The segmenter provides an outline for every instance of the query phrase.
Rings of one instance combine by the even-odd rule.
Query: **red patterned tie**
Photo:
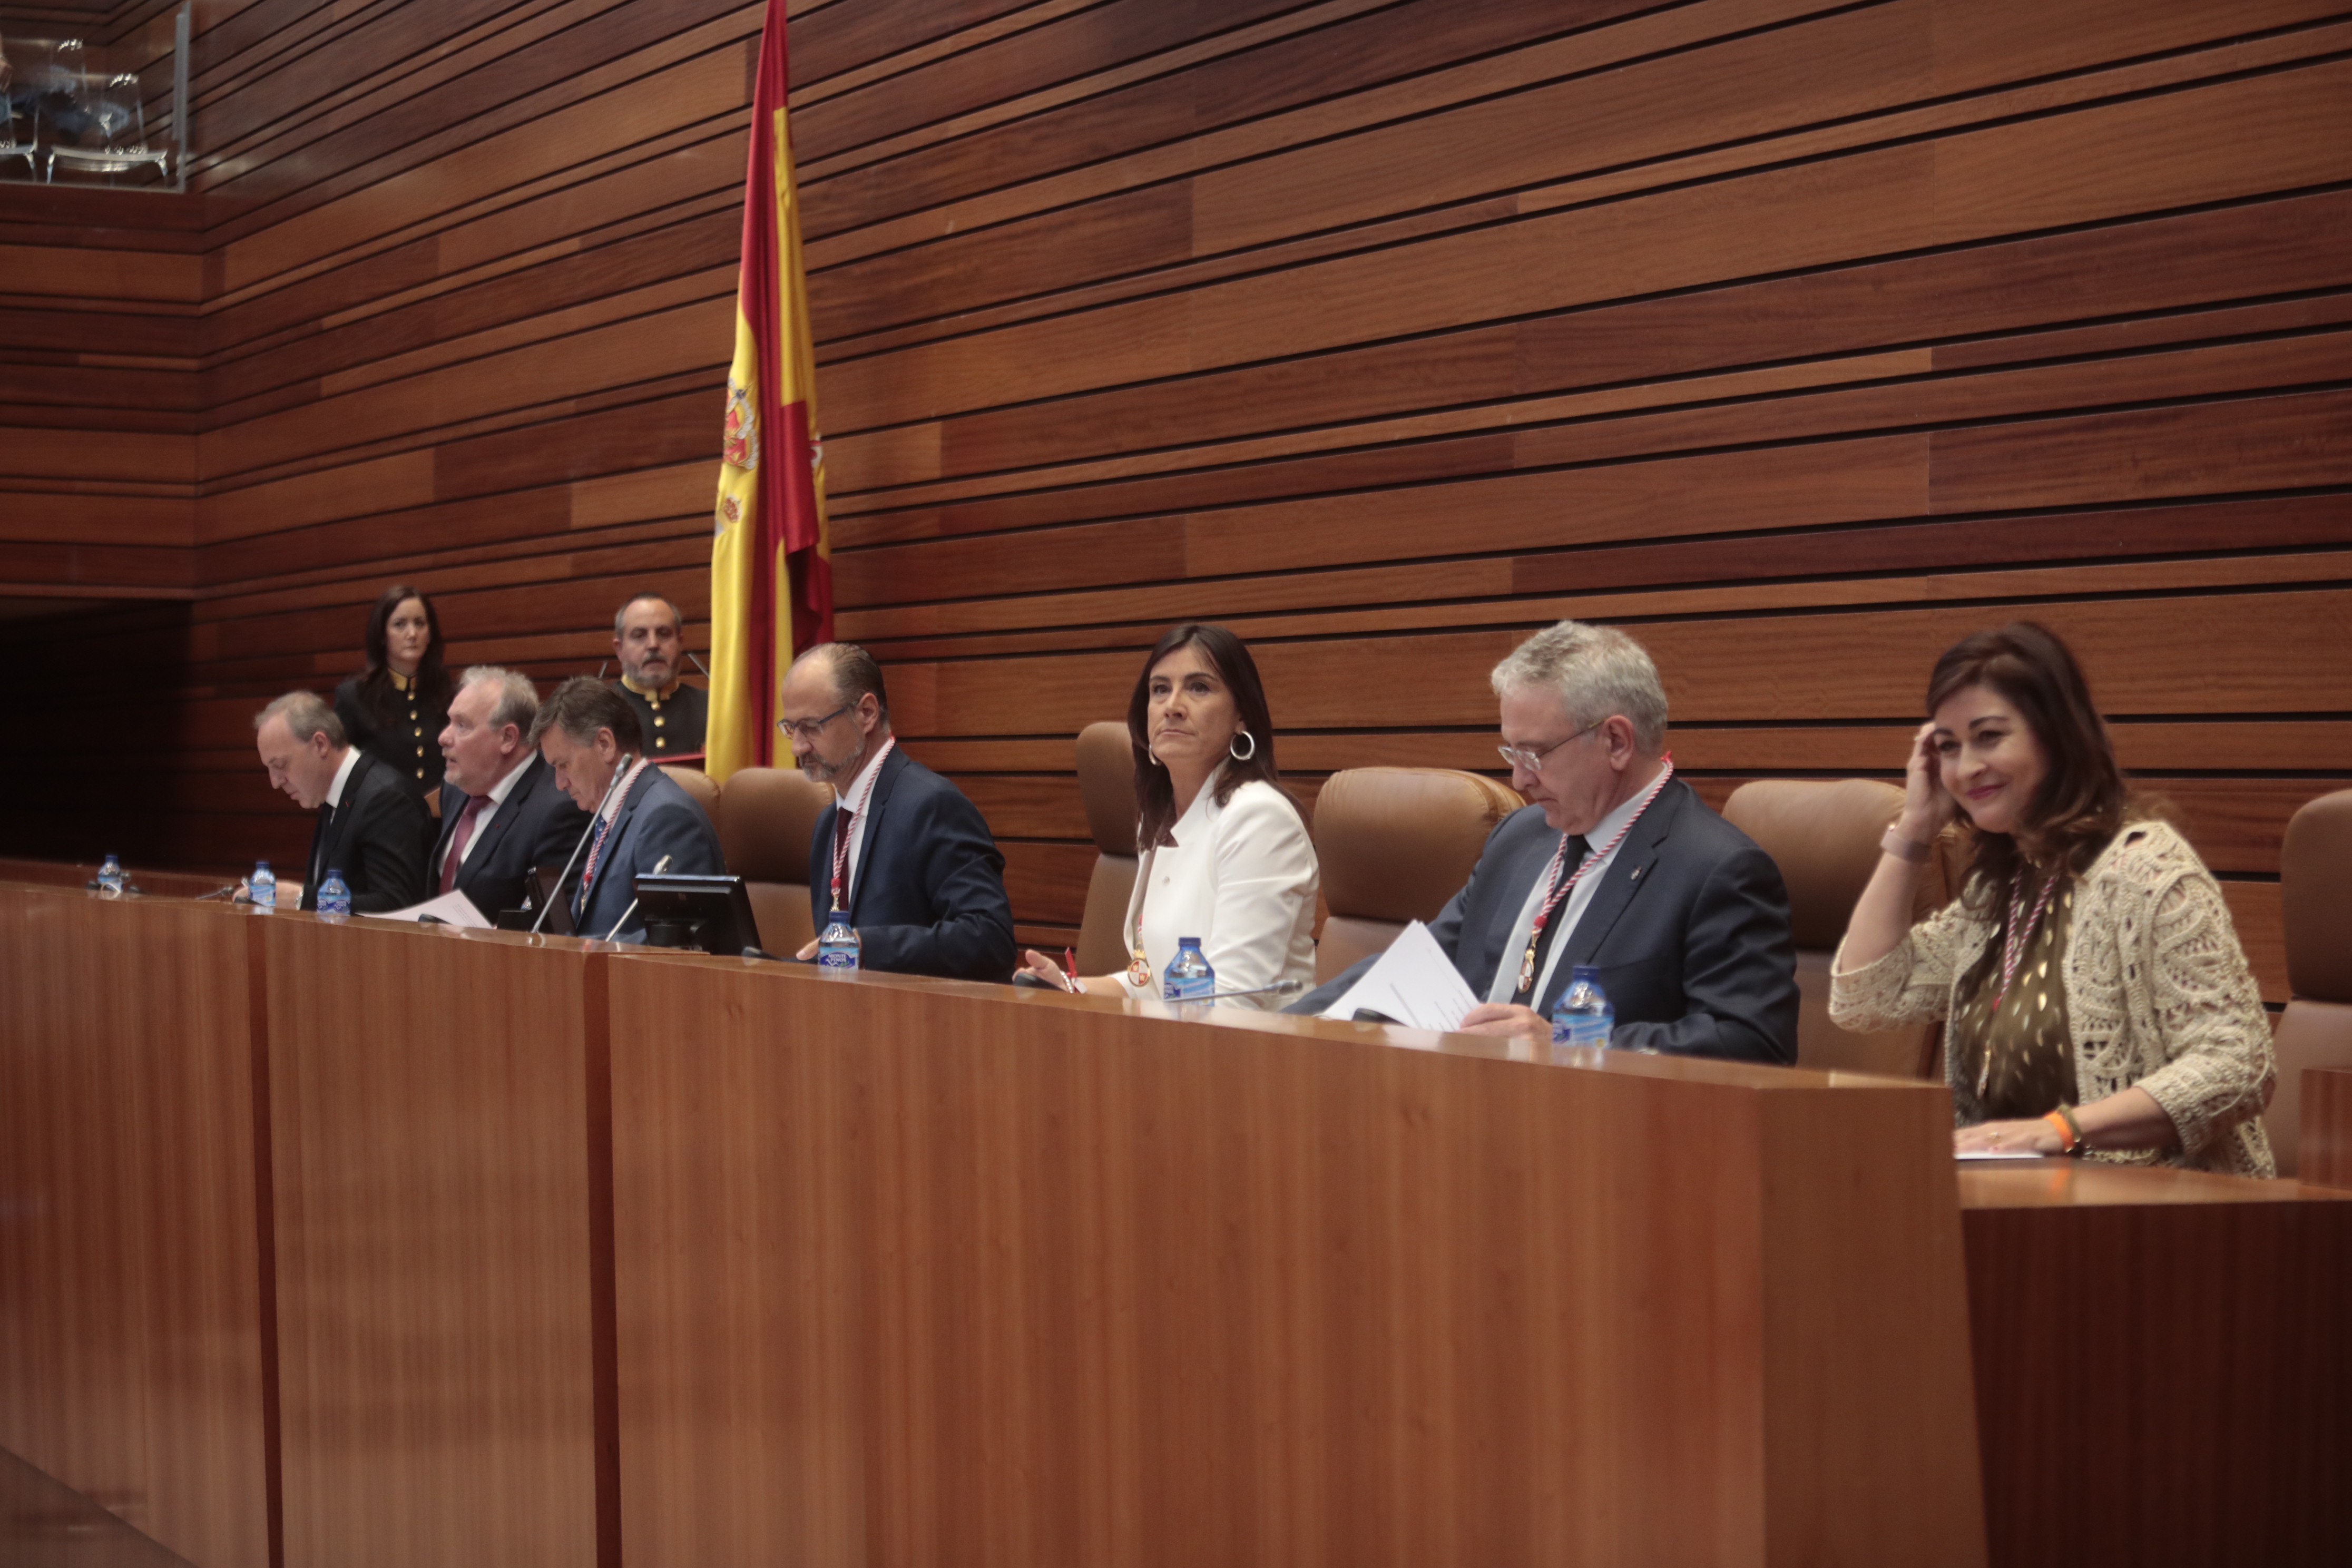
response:
[[[456,824],[453,839],[442,869],[438,891],[445,895],[452,891],[463,857],[469,843],[478,817],[490,803],[489,795],[469,796]]]

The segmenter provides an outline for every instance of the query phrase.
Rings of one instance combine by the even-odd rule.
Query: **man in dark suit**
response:
[[[1513,784],[1530,804],[1496,826],[1469,880],[1429,928],[1482,1003],[1465,1018],[1465,1030],[1549,1042],[1549,1015],[1578,965],[1595,965],[1614,1013],[1613,1047],[1786,1065],[1794,1062],[1799,1000],[1787,893],[1773,860],[1673,776],[1664,747],[1667,703],[1654,664],[1636,642],[1614,629],[1563,621],[1523,643],[1492,673]],[[1336,1002],[1374,960],[1367,959],[1287,1010],[1318,1013]]]
[[[1003,881],[1003,860],[979,810],[955,785],[910,758],[895,742],[881,670],[870,655],[854,644],[826,644],[807,650],[793,664],[781,687],[778,720],[806,777],[832,786],[836,797],[815,822],[811,850],[811,900],[814,927],[822,933],[835,907],[844,910],[859,936],[861,968],[994,982],[1008,980],[1017,961],[1012,918]],[[814,956],[814,942],[799,956]]]
[[[575,931],[584,937],[641,942],[646,922],[635,910],[635,880],[641,873],[723,875],[725,867],[715,829],[699,804],[646,755],[635,713],[620,695],[590,676],[565,679],[538,710],[528,738],[551,769],[554,782],[582,810],[596,814],[596,826],[581,864],[571,900]]]
[[[425,868],[429,895],[463,893],[486,919],[525,907],[527,875],[534,866],[560,871],[589,822],[588,815],[556,784],[553,773],[526,740],[540,705],[535,686],[521,673],[490,666],[466,669],[437,742],[446,765],[439,836]]]
[[[300,909],[316,910],[320,886],[331,871],[339,872],[351,891],[352,912],[382,912],[415,903],[423,896],[422,856],[431,822],[424,804],[390,765],[349,745],[344,729],[329,703],[313,692],[296,691],[274,700],[256,718],[257,749],[273,784],[318,816],[304,875]]]

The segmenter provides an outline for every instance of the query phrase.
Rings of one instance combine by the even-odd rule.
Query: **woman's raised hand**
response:
[[[1897,827],[1902,837],[1921,844],[1931,842],[1956,816],[1958,805],[1941,782],[1941,760],[1935,737],[1937,725],[1930,720],[1916,731],[1906,770],[1905,806]]]

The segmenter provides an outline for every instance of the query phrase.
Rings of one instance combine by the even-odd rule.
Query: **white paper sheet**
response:
[[[1955,1151],[1954,1159],[1963,1161],[2036,1161],[2053,1157],[2030,1152],[1982,1149]]]
[[[1422,921],[1412,921],[1368,972],[1322,1015],[1346,1022],[1360,1009],[1369,1009],[1412,1027],[1441,1031],[1455,1029],[1478,1000]]]
[[[418,921],[426,916],[433,916],[452,926],[472,929],[492,929],[492,922],[484,917],[465,894],[455,890],[429,900],[375,917],[389,920]]]

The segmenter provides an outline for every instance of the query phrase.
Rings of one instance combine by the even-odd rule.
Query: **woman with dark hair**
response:
[[[442,635],[431,602],[413,586],[396,584],[379,595],[365,631],[366,664],[362,673],[338,685],[333,706],[353,744],[391,764],[405,786],[419,796],[430,796],[440,785],[444,773],[437,738],[447,723],[453,685],[444,666]]]
[[[2276,1078],[2268,1021],[2217,882],[2174,828],[2135,809],[2082,672],[2065,645],[2044,626],[2022,622],[1963,639],[1937,662],[1908,765],[1904,812],[1883,839],[1881,860],[1856,908],[1832,973],[1831,1018],[1846,1028],[1874,1031],[1939,1016],[1948,1019],[1945,1054],[1960,1152],[2086,1154],[2267,1177],[2276,1172],[2262,1114]],[[1964,820],[1969,864],[1954,902],[1916,926],[1908,919],[1922,868],[1939,832],[1957,817]]]
[[[1271,720],[1258,671],[1244,644],[1222,626],[1185,623],[1165,632],[1148,657],[1132,693],[1127,718],[1135,760],[1140,863],[1122,931],[1132,961],[1122,973],[1074,979],[1037,951],[1027,952],[1022,972],[1051,984],[1107,995],[1160,996],[1163,973],[1183,939],[1199,938],[1220,992],[1255,990],[1287,980],[1313,984],[1318,863],[1305,822],[1279,782]],[[1278,1008],[1281,996],[1233,997],[1235,1005]]]

